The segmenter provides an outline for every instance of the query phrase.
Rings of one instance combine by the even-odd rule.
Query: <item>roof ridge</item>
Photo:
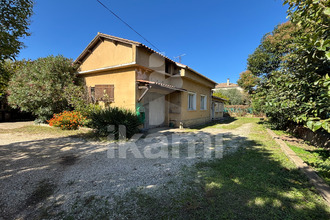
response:
[[[105,34],[100,32],[99,31],[97,35],[103,37],[107,38],[111,38],[121,41],[119,40],[124,41],[125,41],[138,45],[142,45],[142,43],[140,42],[135,41],[119,37],[107,34]]]

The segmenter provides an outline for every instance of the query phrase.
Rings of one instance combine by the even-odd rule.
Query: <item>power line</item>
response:
[[[100,4],[111,13],[127,26],[137,34],[141,37],[152,46],[159,52],[161,51],[154,45],[144,37],[132,27],[126,22],[122,19],[115,13],[111,10],[99,0],[96,1]]]

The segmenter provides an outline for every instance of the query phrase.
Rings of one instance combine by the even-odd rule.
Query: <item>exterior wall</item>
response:
[[[174,126],[177,127],[181,126],[180,125],[181,119],[181,114],[182,106],[181,108],[182,102],[182,95],[186,94],[185,93],[177,91],[168,95],[169,105],[169,123]]]
[[[118,107],[126,108],[135,111],[136,107],[136,73],[135,69],[131,68],[127,69],[108,71],[100,72],[101,73],[84,74],[80,75],[85,79],[86,86],[90,87],[94,87],[96,85],[114,84],[114,102],[110,104],[111,106]]]
[[[218,119],[223,118],[223,112],[215,112],[215,116],[214,119]]]
[[[173,85],[187,90],[189,92],[180,92],[167,93],[163,91],[154,91],[154,93],[163,95],[156,99],[148,95],[151,102],[148,102],[149,114],[148,122],[152,124],[157,124],[164,121],[163,125],[168,125],[171,123],[178,127],[182,121],[184,127],[204,123],[211,120],[211,90],[216,84],[188,69],[184,68],[180,70],[159,54],[153,53],[144,48],[107,40],[99,42],[86,58],[83,60],[79,70],[81,72],[108,67],[115,67],[115,69],[105,71],[97,70],[99,72],[89,73],[82,73],[81,75],[85,80],[87,87],[98,85],[114,84],[114,101],[110,106],[120,107],[130,109],[135,111],[137,100],[143,92],[143,90],[138,89],[136,85],[136,80],[141,79],[165,83]],[[196,110],[188,110],[188,93],[193,91],[196,95]],[[205,95],[207,98],[206,110],[201,110],[201,95]],[[126,67],[122,66],[120,70],[118,66],[122,64],[132,64],[136,63],[135,67]],[[174,73],[177,77],[169,77]],[[169,72],[165,74],[165,68]],[[142,100],[142,104],[148,100]],[[160,118],[158,113],[162,113]]]
[[[137,46],[136,51],[136,63],[140,65],[148,68],[161,73],[165,73],[165,58],[161,56],[158,54],[150,52],[143,48],[138,48]]]
[[[183,82],[183,88],[187,90],[187,92],[182,92],[181,99],[181,121],[183,122],[183,126],[185,127],[193,125],[200,124],[207,122],[211,120],[211,88],[188,79],[184,79]],[[196,93],[196,110],[188,110],[188,92],[191,92]],[[207,98],[207,110],[201,110],[200,107],[201,107],[200,100],[201,95],[205,95]]]
[[[215,83],[213,83],[209,81],[195,73],[190,70],[186,69],[182,69],[181,72],[181,76],[185,76],[184,77],[196,82],[197,82],[204,85],[205,86],[210,87],[208,88],[213,89],[215,87]]]
[[[96,69],[123,64],[135,62],[135,46],[119,43],[115,43],[108,40],[104,40],[104,42],[100,42],[94,49],[85,59],[82,63],[79,71],[84,71]]]

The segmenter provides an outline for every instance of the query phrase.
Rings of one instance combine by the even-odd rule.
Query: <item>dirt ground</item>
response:
[[[33,219],[48,207],[53,207],[56,212],[67,211],[78,199],[99,196],[106,197],[111,204],[114,197],[123,195],[133,189],[140,188],[151,190],[174,181],[179,181],[183,173],[181,169],[185,166],[190,166],[199,161],[206,160],[203,155],[192,158],[187,158],[184,149],[180,158],[137,158],[132,149],[127,151],[127,158],[109,158],[109,148],[118,155],[118,146],[102,142],[93,142],[80,138],[49,136],[42,134],[34,134],[3,132],[0,136],[0,219]],[[205,129],[195,133],[188,133],[192,139],[200,135],[211,136],[221,134],[225,143],[225,152],[235,150],[246,138],[249,133],[251,124],[245,124],[237,129],[229,131],[218,129]],[[148,137],[136,142],[137,149],[145,154],[154,150],[167,151],[168,141],[171,140],[173,150],[174,142],[180,142],[180,136],[177,141],[172,135],[181,133],[174,130],[169,131],[160,131]],[[17,127],[18,125],[8,125],[7,128]],[[145,148],[151,144],[153,149]],[[203,151],[202,147],[199,153]]]

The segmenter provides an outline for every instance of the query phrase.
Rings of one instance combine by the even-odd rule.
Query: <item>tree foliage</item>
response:
[[[76,67],[72,65],[72,60],[61,56],[51,56],[44,58],[40,58],[32,62],[27,62],[22,68],[15,72],[9,84],[9,89],[8,87],[9,94],[8,101],[11,106],[15,108],[18,107],[23,111],[30,112],[37,116],[40,120],[44,121],[52,117],[52,114],[61,112],[70,109],[67,93],[67,89],[73,90],[71,88],[77,86]]]
[[[228,104],[229,104],[229,99],[230,101],[229,97],[225,96],[222,92],[221,90],[217,90],[211,95],[227,100],[223,103]]]
[[[9,61],[15,58],[24,46],[20,39],[31,34],[28,31],[28,26],[30,23],[29,17],[30,18],[33,12],[33,0],[2,0],[0,3],[0,68],[0,99],[4,98],[7,90],[9,80],[14,71],[12,67],[19,63],[14,63],[14,64]]]
[[[0,98],[2,98],[6,96],[8,86],[11,76],[30,61],[26,61],[28,60],[16,61],[6,60],[0,64],[0,73],[1,71],[0,78]]]
[[[330,133],[330,80],[329,76],[330,64],[330,59],[328,55],[329,49],[329,1],[314,1],[310,0],[302,1],[290,0],[284,2],[290,6],[289,13],[291,21],[276,27],[273,32],[265,35],[260,45],[253,54],[248,57],[248,69],[256,76],[260,76],[261,80],[258,84],[256,92],[253,99],[253,104],[268,115],[272,124],[278,128],[285,128],[289,122],[302,123],[314,131],[322,128]]]
[[[243,93],[236,89],[230,89],[226,90],[222,89],[221,90],[217,90],[213,95],[218,97],[223,98],[228,100],[228,103],[226,104],[233,105],[242,105],[249,104],[249,99],[247,94]]]
[[[0,38],[1,47],[0,45],[0,61],[7,59],[14,59],[18,54],[20,50],[25,45],[19,40],[22,38],[31,34],[28,31],[28,27],[30,23],[29,19],[33,13],[33,0],[2,0],[0,3]]]
[[[254,87],[257,85],[258,81],[259,78],[257,76],[253,75],[251,71],[247,70],[241,73],[240,72],[240,77],[237,82],[239,86],[243,88],[244,90],[250,94],[254,91]]]

